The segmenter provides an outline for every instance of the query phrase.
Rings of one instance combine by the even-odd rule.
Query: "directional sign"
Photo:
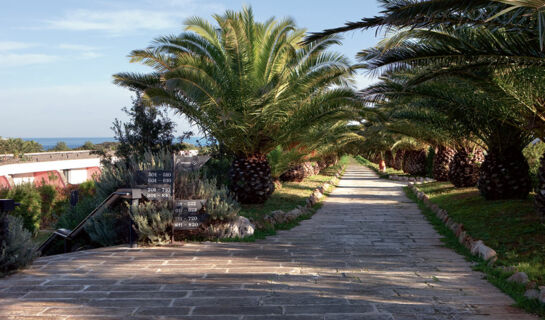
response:
[[[137,171],[135,177],[136,183],[138,187],[142,189],[142,193],[147,199],[152,200],[168,200],[172,198],[173,190],[174,175],[172,171],[160,170],[148,170],[146,171]]]
[[[136,171],[136,185],[162,185],[167,184],[171,185],[174,181],[174,176],[172,171],[158,170],[148,170],[144,171]]]
[[[193,230],[197,229],[205,222],[209,219],[209,215],[201,212],[204,204],[207,200],[174,200],[173,229],[176,230]]]

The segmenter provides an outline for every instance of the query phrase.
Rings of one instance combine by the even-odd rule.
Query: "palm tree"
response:
[[[196,124],[207,134],[212,136],[235,156],[230,172],[232,189],[242,203],[260,203],[265,201],[275,189],[266,155],[278,145],[286,145],[288,141],[298,141],[307,132],[308,128],[322,121],[332,121],[350,117],[358,103],[349,81],[352,70],[347,59],[339,54],[327,51],[330,46],[339,43],[339,37],[329,37],[304,45],[300,45],[305,31],[297,28],[291,19],[280,20],[270,19],[263,23],[256,22],[251,9],[246,8],[239,12],[228,11],[222,15],[214,15],[216,26],[200,18],[191,18],[186,21],[186,32],[176,36],[158,37],[148,49],[134,51],[130,54],[131,60],[152,67],[154,71],[148,74],[120,73],[115,75],[115,84],[144,91],[144,98],[153,105],[164,105],[173,108]]]

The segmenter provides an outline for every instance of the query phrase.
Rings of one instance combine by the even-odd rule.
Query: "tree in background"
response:
[[[129,122],[124,123],[115,118],[112,129],[115,137],[119,142],[115,153],[119,158],[127,159],[132,155],[138,154],[143,155],[147,150],[156,153],[162,150],[172,150],[173,146],[175,123],[168,118],[166,113],[155,107],[146,106],[143,101],[141,93],[136,90],[136,95],[132,100],[133,104],[131,108],[123,108],[123,111],[130,117]]]
[[[0,154],[12,154],[16,157],[22,157],[26,153],[43,152],[43,146],[35,141],[26,141],[20,138],[14,139],[15,138],[3,139],[0,136]]]
[[[53,148],[48,151],[68,151],[73,150],[67,146],[66,142],[62,141],[59,141]]]

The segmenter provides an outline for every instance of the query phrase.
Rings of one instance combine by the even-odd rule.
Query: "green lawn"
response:
[[[545,224],[541,222],[534,208],[532,196],[524,200],[487,201],[481,196],[476,188],[455,189],[450,183],[442,182],[436,182],[418,186],[418,188],[429,196],[431,201],[447,211],[456,222],[463,223],[465,228],[473,238],[481,239],[498,253],[498,263],[509,266],[516,266],[519,270],[527,273],[532,280],[536,281],[541,285],[545,285]]]

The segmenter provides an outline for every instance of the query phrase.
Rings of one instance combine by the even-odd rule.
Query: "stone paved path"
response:
[[[441,246],[440,238],[419,212],[416,206],[403,195],[400,183],[380,180],[369,170],[361,166],[351,165],[339,186],[316,215],[296,228],[255,243],[191,244],[178,248],[147,248],[141,249],[109,248],[41,258],[24,271],[0,281],[0,319],[126,319],[131,318],[154,319],[289,319],[322,319],[333,320],[368,319],[372,320],[433,319],[537,319],[511,306],[513,301],[470,269],[468,262],[452,251]]]

